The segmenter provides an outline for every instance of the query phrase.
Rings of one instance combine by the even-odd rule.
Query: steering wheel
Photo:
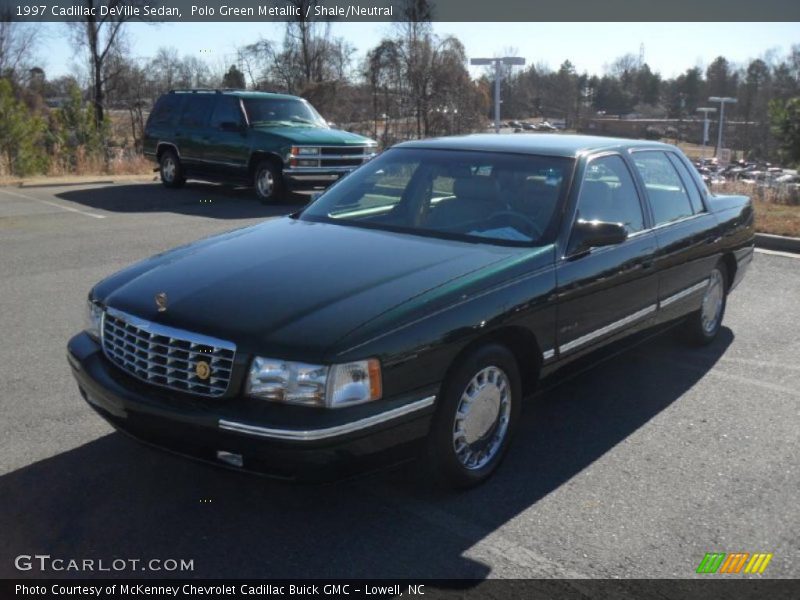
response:
[[[531,234],[532,239],[538,238],[542,237],[543,233],[538,224],[531,218],[525,214],[509,210],[503,210],[490,214],[486,221],[491,221],[499,217],[511,217],[524,225],[527,232]]]

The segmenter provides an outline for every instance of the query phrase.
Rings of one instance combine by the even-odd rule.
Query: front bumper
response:
[[[92,408],[118,429],[144,442],[187,456],[221,465],[288,479],[318,481],[335,479],[406,458],[417,449],[429,430],[434,407],[435,389],[420,390],[416,394],[340,410],[295,407],[240,398],[204,399],[150,387],[133,379],[108,362],[98,344],[84,332],[69,340],[67,356],[81,394]]]
[[[290,187],[295,188],[310,185],[329,183],[335,182],[356,169],[361,165],[356,166],[334,167],[287,167],[283,169],[282,173],[284,180]]]

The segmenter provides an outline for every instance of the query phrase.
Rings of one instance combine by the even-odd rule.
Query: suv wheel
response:
[[[494,343],[478,349],[464,359],[444,384],[441,398],[428,439],[428,458],[435,479],[451,487],[464,488],[480,484],[492,475],[505,455],[521,410],[521,382],[515,357],[504,347]]]
[[[174,150],[169,149],[164,151],[159,161],[161,182],[167,187],[172,188],[181,187],[185,182],[185,178],[182,166]]]
[[[254,185],[257,197],[264,204],[271,204],[280,201],[283,195],[284,187],[280,170],[272,161],[264,160],[259,163],[256,168],[254,174]]]

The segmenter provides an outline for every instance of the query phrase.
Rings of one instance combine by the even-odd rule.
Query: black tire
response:
[[[704,290],[703,303],[700,309],[690,314],[683,325],[682,331],[684,339],[691,345],[702,346],[710,344],[718,335],[724,317],[729,286],[729,277],[724,263],[720,262],[714,268],[710,274],[708,287]],[[709,296],[715,293],[714,288],[715,284],[721,286],[718,308],[712,313],[710,306],[716,304],[715,299]],[[716,319],[709,318],[712,314],[716,314]],[[707,302],[710,302],[709,308],[705,308]]]
[[[427,444],[427,458],[432,478],[438,484],[454,488],[468,488],[482,483],[492,475],[504,458],[521,411],[522,393],[521,381],[515,357],[506,347],[496,344],[488,344],[467,355],[455,368],[443,385]],[[507,383],[509,403],[505,405],[503,399],[498,399],[499,408],[494,416],[489,400],[481,400],[489,409],[486,418],[495,419],[480,436],[488,421],[475,418],[468,427],[463,419],[456,425],[456,415],[462,400],[472,385],[474,394],[483,387],[473,387],[475,378],[484,372],[487,383],[492,383],[489,369],[494,369],[502,373]],[[469,456],[478,455],[471,467],[465,466]],[[486,452],[482,458],[486,463],[481,464],[481,448]],[[456,430],[463,436],[456,440]],[[496,374],[495,381],[503,381]],[[467,433],[473,438],[469,444]],[[489,456],[488,448],[495,448]],[[505,427],[501,424],[505,417]]]
[[[183,168],[175,150],[167,149],[162,154],[159,160],[159,168],[161,180],[164,186],[170,188],[178,188],[183,186],[186,180]]]
[[[281,170],[273,161],[263,160],[257,164],[256,168],[253,175],[253,183],[257,197],[262,204],[274,204],[282,201],[285,191]]]

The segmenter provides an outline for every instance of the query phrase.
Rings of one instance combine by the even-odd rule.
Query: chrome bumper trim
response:
[[[367,418],[332,427],[309,430],[298,430],[271,428],[224,420],[220,419],[218,424],[220,429],[253,436],[273,439],[297,441],[314,441],[336,437],[365,429],[434,405],[436,396],[430,396]]]
[[[701,290],[708,285],[709,278],[706,278],[700,282],[682,290],[660,301],[658,305],[662,308],[666,307],[682,299],[687,297],[696,292]]]
[[[297,175],[308,175],[315,174],[324,175],[328,174],[349,173],[362,165],[354,165],[352,166],[308,167],[296,167],[286,168],[282,171],[284,175],[294,176]]]

